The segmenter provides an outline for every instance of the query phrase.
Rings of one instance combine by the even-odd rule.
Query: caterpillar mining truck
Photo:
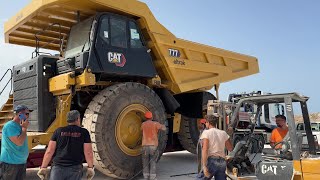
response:
[[[135,0],[34,0],[5,23],[5,43],[36,47],[31,59],[21,64],[13,66],[12,78],[13,88],[13,95],[3,107],[1,114],[1,125],[12,118],[12,107],[19,104],[23,104],[34,110],[30,115],[30,125],[28,129],[28,139],[30,151],[35,152],[34,147],[38,145],[47,145],[53,132],[59,127],[67,125],[66,118],[66,113],[73,109],[79,110],[83,119],[82,124],[91,134],[92,143],[96,168],[107,176],[123,179],[129,178],[141,171],[141,137],[140,126],[143,120],[143,113],[149,110],[154,114],[154,119],[168,126],[167,131],[159,134],[159,155],[163,153],[166,147],[171,148],[178,143],[191,152],[195,152],[199,133],[197,119],[202,117],[205,111],[208,100],[217,98],[207,90],[214,88],[218,91],[220,83],[258,73],[258,62],[256,58],[180,39],[175,36],[157,21],[146,4]],[[42,50],[52,50],[60,53],[57,55],[52,55]]]

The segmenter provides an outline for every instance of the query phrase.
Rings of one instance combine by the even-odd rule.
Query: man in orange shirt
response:
[[[281,144],[275,145],[276,144],[283,141],[283,139],[286,135],[288,132],[288,127],[286,121],[286,117],[283,115],[279,115],[275,116],[276,120],[276,123],[278,127],[273,130],[270,139],[270,145],[275,149],[279,149],[283,146]]]
[[[158,122],[152,121],[153,117],[151,112],[147,111],[145,114],[146,121],[142,123],[141,128],[143,136],[142,141],[142,151],[143,171],[143,175],[145,179],[150,179],[155,180],[156,178],[156,157],[157,159],[156,153],[158,145],[158,131],[161,130],[166,130],[166,127]]]

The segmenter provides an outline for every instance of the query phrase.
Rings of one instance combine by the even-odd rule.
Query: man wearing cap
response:
[[[26,162],[29,154],[28,150],[27,129],[29,125],[29,121],[28,120],[30,111],[25,105],[19,105],[14,108],[14,116],[13,120],[6,122],[2,130],[1,148],[0,165],[0,180],[23,180],[26,176]]]
[[[156,167],[158,140],[158,131],[161,130],[165,131],[166,129],[165,125],[163,125],[158,122],[152,121],[153,117],[151,112],[147,111],[145,114],[146,121],[142,123],[141,128],[143,137],[142,138],[142,153],[143,171],[143,175],[145,179],[150,179],[155,180],[156,178]]]
[[[92,179],[95,173],[93,166],[93,154],[90,137],[89,133],[87,129],[81,128],[80,118],[80,114],[77,110],[73,110],[67,113],[67,118],[68,126],[59,128],[55,131],[50,141],[43,159],[43,161],[39,171],[38,170],[38,175],[42,180],[47,176],[48,172],[47,168],[52,158],[53,159],[51,171],[50,176],[50,180],[80,180],[82,177],[83,162],[85,159],[88,165],[86,177],[87,175],[87,179]]]

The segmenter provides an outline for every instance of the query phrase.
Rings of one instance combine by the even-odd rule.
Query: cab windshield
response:
[[[68,40],[67,47],[65,52],[65,56],[66,58],[75,56],[76,54],[80,53],[89,49],[89,39],[91,27],[93,21],[93,17],[91,17],[73,26],[71,29]]]
[[[320,126],[319,128],[320,123],[311,123],[311,130],[314,131],[320,131]]]

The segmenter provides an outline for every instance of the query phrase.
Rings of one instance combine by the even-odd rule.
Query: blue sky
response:
[[[221,48],[257,57],[259,61],[260,73],[258,74],[228,82],[221,85],[220,94],[222,100],[226,100],[229,93],[259,90],[272,93],[297,92],[308,96],[311,98],[308,103],[310,112],[320,112],[320,108],[319,103],[320,99],[318,93],[320,86],[318,82],[320,62],[319,58],[320,48],[320,22],[318,18],[320,17],[320,1],[271,0],[265,1],[247,0],[237,1],[219,0],[221,1],[209,0],[196,1],[192,0],[177,0],[173,1],[165,0],[158,1],[144,0],[149,6],[157,19],[168,29],[178,37],[188,40]],[[20,9],[30,2],[30,0],[16,0],[8,1],[0,0],[0,21],[2,28],[0,28],[0,76],[5,69],[30,58],[32,50],[34,49],[3,44],[3,23]],[[0,105],[4,101],[0,97]]]

